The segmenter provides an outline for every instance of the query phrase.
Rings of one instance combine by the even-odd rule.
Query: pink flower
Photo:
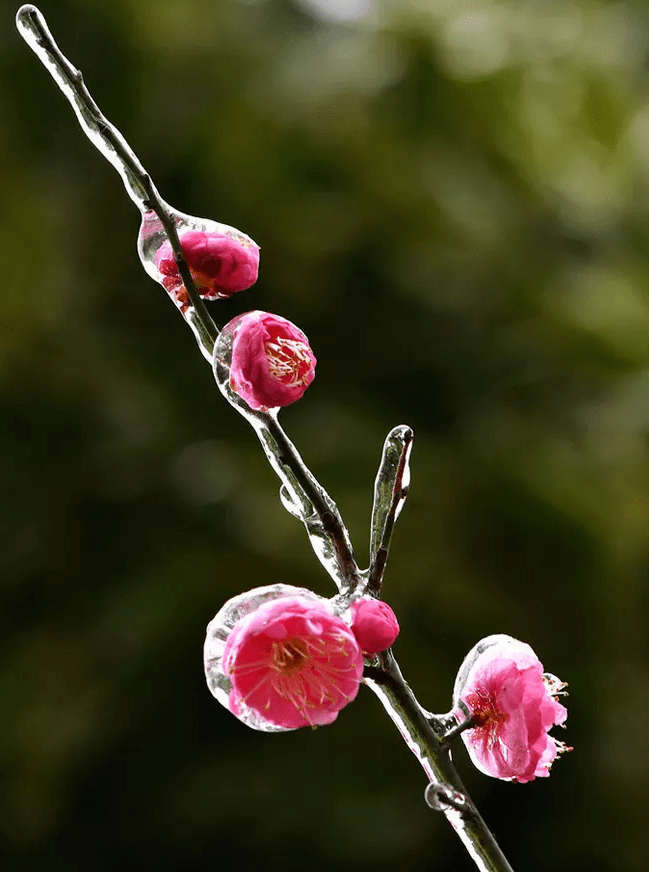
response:
[[[482,640],[469,653],[458,674],[454,694],[455,715],[463,718],[467,716],[476,722],[476,726],[463,732],[462,736],[474,765],[487,775],[509,781],[528,782],[537,777],[546,777],[557,754],[568,749],[563,743],[548,735],[549,729],[566,721],[567,710],[555,699],[565,685],[552,675],[543,673],[543,667],[530,646],[505,635],[495,635]]]
[[[261,410],[288,405],[299,399],[314,378],[316,359],[303,332],[288,320],[266,312],[252,311],[236,318],[224,330],[234,332],[230,373],[230,387],[245,400],[252,409]]]
[[[364,597],[352,602],[351,607],[352,616],[351,628],[363,653],[371,656],[387,649],[394,643],[400,631],[397,619],[391,607],[385,602],[369,597]]]
[[[179,238],[185,259],[200,296],[206,299],[226,297],[250,287],[257,280],[259,260],[259,248],[246,237],[231,233],[208,232],[199,230],[189,230],[180,234]],[[155,265],[160,273],[163,286],[173,295],[182,307],[188,305],[189,299],[177,267],[168,239],[161,246],[155,254]]]
[[[335,720],[339,711],[356,697],[363,671],[362,653],[349,627],[333,613],[329,602],[305,591],[306,595],[282,596],[262,604],[236,622],[226,640],[220,665],[222,672],[229,680],[228,706],[231,712],[250,725],[267,730],[263,723],[282,729],[329,724]]]

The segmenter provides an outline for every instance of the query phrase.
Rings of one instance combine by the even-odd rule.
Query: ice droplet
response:
[[[449,807],[458,811],[465,811],[468,807],[466,797],[458,791],[454,790],[447,786],[430,782],[427,786],[424,792],[424,797],[427,804],[431,809],[444,812],[448,811]]]

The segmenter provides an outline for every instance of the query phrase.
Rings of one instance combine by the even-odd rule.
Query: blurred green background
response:
[[[98,104],[131,142],[167,200],[184,211],[234,224],[262,245],[260,281],[253,289],[212,307],[219,324],[255,307],[279,313],[304,328],[319,359],[316,382],[281,419],[313,471],[337,501],[365,564],[372,486],[384,436],[398,422],[415,427],[411,493],[395,534],[384,591],[403,625],[394,653],[423,706],[446,712],[456,669],[480,637],[501,631],[530,642],[548,669],[571,684],[567,741],[575,747],[543,781],[513,786],[480,776],[458,748],[458,767],[516,870],[645,870],[649,789],[649,596],[649,8],[645,1],[535,0],[43,0],[41,7],[62,48],[81,69]],[[226,599],[250,587],[279,581],[334,593],[299,524],[279,507],[276,481],[247,425],[222,399],[193,339],[164,292],[141,271],[134,246],[140,220],[116,173],[81,134],[71,110],[14,28],[15,6],[4,1],[0,28],[1,338],[0,344],[1,480],[0,840],[7,870],[213,870],[468,870],[474,868],[443,818],[423,804],[424,776],[372,694],[364,689],[331,727],[270,736],[247,730],[209,695],[201,672],[204,627]]]

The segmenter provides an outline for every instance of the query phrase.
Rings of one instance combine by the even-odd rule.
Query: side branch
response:
[[[383,576],[387,560],[394,525],[406,499],[409,485],[409,459],[414,437],[412,429],[405,425],[399,425],[392,430],[386,438],[380,463],[375,482],[374,497],[370,538],[370,560],[368,592],[376,596],[380,595]]]

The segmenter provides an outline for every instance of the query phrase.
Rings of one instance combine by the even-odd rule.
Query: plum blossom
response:
[[[390,647],[398,636],[400,629],[397,619],[392,609],[386,602],[370,597],[363,597],[352,602],[351,607],[351,628],[363,653],[372,656]]]
[[[459,671],[454,694],[454,714],[462,720],[469,717],[475,726],[463,732],[462,737],[474,765],[485,774],[508,781],[527,782],[537,777],[546,777],[557,754],[570,749],[547,733],[553,726],[564,724],[568,711],[555,699],[566,685],[554,676],[543,673],[543,666],[530,646],[505,635],[494,635],[482,640],[470,652]]]
[[[283,585],[254,590],[226,604],[209,626],[205,650],[206,677],[214,695],[245,723],[257,729],[272,731],[328,724],[335,720],[339,711],[356,697],[363,671],[362,652],[349,626],[334,613],[331,603],[308,591]],[[233,626],[224,632],[224,626],[233,622]]]
[[[186,262],[200,296],[205,299],[223,298],[248,288],[257,280],[259,260],[259,248],[247,237],[231,232],[223,233],[198,230],[189,230],[180,234],[179,239]],[[160,282],[184,310],[189,304],[189,299],[172,252],[170,243],[167,239],[155,253],[155,265],[161,275]]]
[[[223,329],[234,333],[230,374],[230,386],[252,409],[265,411],[269,408],[286,406],[299,399],[314,379],[316,359],[303,332],[291,322],[279,316],[260,311],[252,311],[234,319]]]

